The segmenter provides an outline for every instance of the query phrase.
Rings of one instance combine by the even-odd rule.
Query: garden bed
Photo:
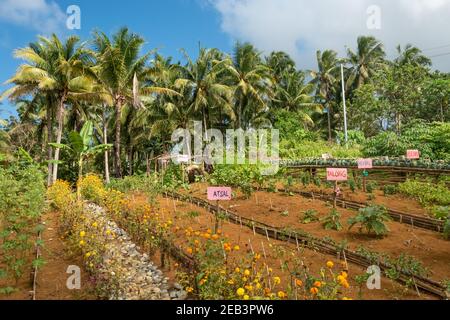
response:
[[[226,204],[220,204],[247,218],[253,219],[280,228],[285,228],[303,230],[318,238],[332,238],[337,244],[346,241],[349,249],[355,250],[362,246],[368,250],[387,254],[393,257],[398,257],[402,253],[412,256],[423,263],[430,271],[432,278],[439,281],[450,278],[450,261],[449,242],[443,239],[441,235],[435,232],[417,229],[412,227],[394,222],[387,222],[390,232],[387,237],[381,239],[358,233],[357,228],[348,232],[346,222],[348,218],[356,216],[356,211],[338,208],[342,216],[342,222],[344,229],[340,231],[325,230],[319,221],[308,224],[301,223],[300,218],[305,210],[316,210],[320,219],[330,212],[332,208],[323,201],[308,199],[297,196],[291,197],[284,194],[261,192],[255,192],[249,200],[239,197]],[[198,184],[191,186],[190,194],[206,200],[206,185]]]

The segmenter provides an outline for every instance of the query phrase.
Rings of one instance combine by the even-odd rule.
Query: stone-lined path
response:
[[[114,289],[109,298],[112,300],[183,300],[187,298],[187,294],[180,285],[175,284],[173,288],[169,288],[168,279],[154,264],[149,258],[147,254],[139,252],[140,248],[133,243],[127,232],[119,227],[115,222],[108,219],[106,212],[103,208],[93,204],[86,204],[87,214],[91,214],[91,218],[96,221],[103,222],[115,235],[114,239],[111,237],[106,245],[106,252],[103,258],[100,274],[106,275],[114,284]]]

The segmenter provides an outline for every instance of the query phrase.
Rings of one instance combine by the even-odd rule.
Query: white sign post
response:
[[[366,192],[366,188],[368,172],[367,169],[372,169],[373,167],[373,160],[371,159],[359,159],[357,160],[358,164],[358,169],[363,170],[363,175],[362,173],[363,179],[363,191]]]
[[[220,210],[219,201],[230,201],[232,198],[232,189],[228,187],[208,187],[207,192],[207,199],[210,201],[216,201],[217,208],[215,218],[215,232],[216,234],[219,228],[219,218]]]
[[[337,198],[340,193],[340,190],[338,186],[338,181],[347,181],[348,179],[348,170],[345,168],[327,168],[327,180],[329,181],[333,181],[335,182],[334,189],[334,200],[333,207],[336,208],[337,202]]]

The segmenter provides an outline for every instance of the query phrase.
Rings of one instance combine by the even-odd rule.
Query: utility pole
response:
[[[348,133],[347,118],[346,101],[345,90],[344,71],[344,66],[345,65],[341,64],[341,69],[342,87],[343,104],[344,116],[344,124],[345,142],[347,146],[348,140]]]

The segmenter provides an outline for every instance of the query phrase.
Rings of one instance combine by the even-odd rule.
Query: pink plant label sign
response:
[[[418,159],[420,158],[420,154],[419,150],[407,150],[407,159]]]
[[[348,179],[348,173],[347,169],[337,168],[327,168],[327,180],[330,181],[347,181]]]
[[[357,161],[358,165],[358,169],[372,169],[373,167],[373,160],[371,159],[358,159]]]
[[[207,196],[209,201],[230,201],[232,198],[232,189],[228,187],[208,187],[207,192]]]

